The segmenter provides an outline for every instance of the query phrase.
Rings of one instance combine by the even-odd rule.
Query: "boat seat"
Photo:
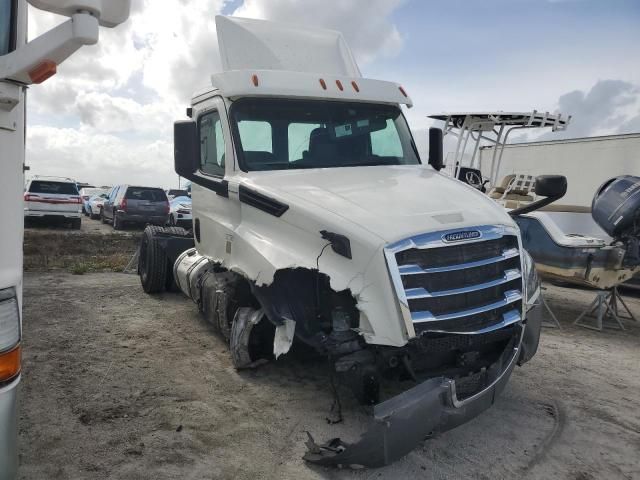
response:
[[[529,204],[533,201],[533,197],[529,196],[511,195],[513,196],[509,196],[504,200],[500,200],[504,207],[508,209],[516,209],[524,206]]]
[[[511,182],[515,179],[516,175],[512,174],[504,177],[503,178],[498,186],[492,188],[489,193],[489,198],[497,199],[501,198],[509,186]]]
[[[533,193],[535,185],[535,177],[531,175],[517,174],[512,174],[504,177],[499,186],[492,189],[489,194],[490,198],[498,200],[514,200],[520,202],[530,202],[534,200],[534,198],[531,194]]]

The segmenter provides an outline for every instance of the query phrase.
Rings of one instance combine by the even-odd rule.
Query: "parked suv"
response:
[[[81,229],[81,219],[82,201],[75,181],[68,178],[35,176],[27,182],[24,197],[24,211],[25,221],[35,218],[39,218],[63,220],[70,222],[73,229]]]
[[[144,224],[165,225],[168,219],[170,209],[168,199],[164,191],[159,188],[125,185],[116,185],[110,191],[104,202],[101,214],[101,223],[112,222],[114,229],[120,230],[126,222]]]

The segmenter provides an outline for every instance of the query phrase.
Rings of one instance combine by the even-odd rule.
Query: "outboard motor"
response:
[[[640,177],[626,175],[613,178],[604,183],[597,191],[592,202],[592,216],[596,223],[610,236],[616,241],[624,243],[626,251],[622,264],[626,267],[632,267],[640,265]]]

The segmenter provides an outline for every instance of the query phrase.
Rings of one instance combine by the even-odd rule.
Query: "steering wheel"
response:
[[[465,183],[479,190],[481,190],[483,186],[483,181],[481,175],[474,171],[468,171],[465,175]]]

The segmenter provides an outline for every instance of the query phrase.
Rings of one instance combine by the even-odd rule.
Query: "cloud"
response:
[[[84,47],[61,65],[55,77],[29,90],[29,117],[27,159],[33,174],[57,174],[101,184],[134,181],[167,186],[174,185],[176,177],[172,170],[172,126],[174,121],[183,118],[192,94],[209,83],[210,74],[221,70],[214,20],[230,0],[133,0],[130,20],[114,29],[100,29],[100,43],[94,46]],[[247,0],[234,14],[249,17],[271,19],[343,30],[360,62],[369,62],[379,57],[393,55],[402,47],[402,38],[389,16],[402,2],[398,0],[337,2],[329,6],[323,1],[272,0],[265,2]],[[34,38],[68,19],[29,8],[30,38]]]
[[[404,2],[400,0],[360,0],[329,2],[325,1],[313,2],[306,0],[247,0],[232,14],[236,16],[301,24],[341,31],[360,65],[365,65],[380,57],[392,56],[398,53],[403,45],[403,39],[399,31],[390,18],[392,13]]]
[[[177,177],[173,171],[172,140],[138,140],[107,134],[70,128],[59,128],[48,126],[33,126],[28,129],[27,141],[28,145],[28,160],[32,174],[69,176],[75,179],[101,185],[123,183],[134,183],[152,186],[170,186],[177,185]]]
[[[619,80],[600,80],[591,87],[588,91],[576,90],[565,93],[559,97],[556,111],[566,115],[573,115],[567,130],[560,132],[548,132],[534,139],[540,140],[583,137],[601,135],[631,133],[640,131],[640,87],[631,83]]]

